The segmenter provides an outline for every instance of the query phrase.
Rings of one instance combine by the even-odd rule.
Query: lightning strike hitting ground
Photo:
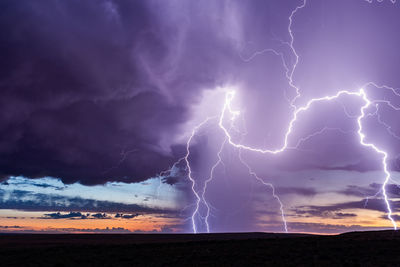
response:
[[[241,150],[239,150],[239,158],[241,162],[245,165],[250,175],[252,176],[264,185],[270,187],[272,191],[272,196],[276,199],[279,204],[280,211],[281,213],[281,217],[284,225],[284,229],[286,233],[288,233],[287,222],[285,218],[284,207],[282,202],[278,196],[276,195],[274,186],[270,183],[268,183],[266,182],[255,173],[248,164],[248,163],[244,161],[241,155]]]
[[[222,161],[221,154],[226,143],[226,140],[228,139],[225,138],[217,154],[218,159],[216,163],[212,166],[210,173],[210,177],[205,181],[204,190],[203,188],[202,197],[204,203],[205,203],[207,210],[207,212],[205,218],[205,222],[208,234],[210,231],[210,227],[208,221],[208,220],[210,213],[210,208],[205,198],[205,194],[207,189],[207,185],[213,178],[215,170],[219,165]]]
[[[189,161],[190,151],[190,145],[197,132],[200,128],[206,124],[211,120],[217,118],[215,117],[209,117],[193,129],[191,134],[187,142],[186,149],[186,155],[184,158],[188,172],[188,177],[192,184],[191,188],[196,198],[196,207],[191,217],[192,221],[193,232],[197,234],[197,228],[195,220],[195,218],[199,211],[199,206],[201,202],[202,199],[199,194],[195,189],[196,183],[195,179],[192,176],[192,171],[191,166]],[[208,209],[210,208],[207,205]],[[203,191],[205,190],[203,187]]]
[[[371,104],[378,103],[384,103],[397,110],[399,110],[388,101],[378,100],[372,101],[368,99],[367,95],[363,88],[358,91],[351,91],[341,90],[334,95],[311,99],[306,105],[295,110],[293,118],[289,123],[288,129],[284,137],[284,143],[282,147],[274,150],[255,148],[234,142],[229,130],[226,129],[223,123],[225,114],[228,113],[232,116],[231,119],[235,119],[240,113],[239,111],[235,111],[231,106],[232,101],[235,95],[235,91],[231,91],[226,94],[225,102],[221,114],[219,121],[219,126],[225,134],[230,145],[231,145],[239,149],[265,154],[265,153],[276,154],[283,152],[287,149],[290,148],[288,144],[289,137],[293,130],[294,125],[298,119],[298,115],[306,111],[314,104],[320,102],[336,100],[343,95],[348,95],[362,98],[365,104],[360,108],[360,115],[357,119],[358,129],[357,133],[359,137],[360,143],[363,146],[371,148],[376,152],[382,156],[382,164],[385,177],[381,190],[387,207],[388,214],[388,218],[393,225],[394,229],[398,229],[396,223],[392,217],[392,211],[386,191],[386,186],[390,179],[390,173],[387,167],[387,160],[388,156],[386,152],[380,149],[375,145],[371,143],[366,143],[362,125],[362,119],[366,117],[367,115],[365,111]],[[248,164],[240,157],[241,161],[248,168],[249,173],[264,184],[270,186],[274,191],[272,184],[267,184],[253,172]],[[284,219],[283,207],[282,203],[273,191],[273,195],[279,202],[281,206],[282,217],[285,225],[287,231],[286,222]],[[320,131],[308,136],[300,139],[296,146],[301,142],[321,132]]]
[[[360,92],[361,96],[365,102],[365,104],[361,109],[361,114],[357,121],[359,128],[358,132],[360,139],[360,144],[364,146],[370,147],[378,153],[382,155],[382,161],[383,169],[385,174],[385,178],[384,182],[382,186],[382,191],[387,208],[388,213],[387,217],[392,223],[395,230],[397,230],[397,226],[396,223],[392,217],[392,211],[388,198],[386,191],[386,186],[390,179],[390,172],[388,171],[387,164],[387,159],[388,155],[385,151],[381,150],[373,144],[369,143],[365,143],[365,135],[362,131],[362,125],[361,121],[365,116],[365,109],[367,109],[371,103],[363,89],[361,89]]]
[[[209,204],[205,198],[207,184],[213,179],[215,170],[222,161],[221,154],[226,143],[238,149],[239,153],[238,155],[240,160],[247,169],[250,175],[265,185],[270,187],[272,191],[272,196],[279,202],[281,215],[285,231],[288,231],[287,223],[285,217],[283,204],[279,197],[275,194],[275,189],[271,183],[267,183],[256,174],[242,157],[240,152],[243,150],[264,154],[277,154],[285,151],[288,149],[298,148],[301,143],[327,130],[338,130],[344,133],[348,133],[338,128],[330,128],[326,127],[306,137],[300,138],[295,146],[289,146],[289,138],[300,116],[307,111],[316,103],[337,100],[344,95],[354,96],[362,99],[364,104],[360,109],[360,115],[356,116],[350,115],[342,103],[345,114],[350,118],[356,118],[358,127],[357,133],[360,145],[370,148],[378,154],[382,156],[382,165],[385,176],[381,189],[375,196],[381,191],[387,208],[387,216],[396,231],[397,225],[392,216],[392,211],[386,190],[386,185],[391,179],[390,173],[387,166],[388,154],[374,144],[365,142],[366,135],[363,131],[362,120],[371,114],[365,113],[371,104],[385,104],[394,110],[399,111],[400,107],[397,107],[387,100],[370,100],[367,95],[364,89],[369,86],[373,86],[380,89],[387,89],[393,92],[396,96],[400,95],[395,89],[385,85],[379,86],[372,82],[367,83],[360,89],[356,91],[340,90],[336,94],[312,99],[307,102],[304,106],[297,107],[294,102],[301,96],[300,89],[293,83],[293,76],[299,61],[299,56],[294,47],[294,35],[292,30],[293,18],[298,11],[306,6],[307,0],[304,0],[301,5],[297,6],[291,13],[289,17],[288,33],[290,38],[289,42],[281,42],[288,45],[295,59],[290,69],[285,61],[283,54],[271,49],[266,49],[256,52],[248,58],[243,58],[241,55],[242,60],[247,62],[259,55],[267,52],[271,52],[281,57],[283,65],[286,71],[286,77],[291,88],[295,89],[296,93],[295,97],[289,101],[293,111],[292,118],[289,122],[287,130],[284,135],[283,142],[280,148],[272,149],[264,149],[248,146],[239,142],[235,142],[230,132],[237,117],[241,115],[240,111],[236,110],[232,107],[232,102],[235,96],[235,91],[230,91],[226,92],[225,99],[220,115],[214,117],[208,118],[193,129],[192,133],[187,142],[187,153],[184,158],[187,166],[189,180],[192,182],[192,190],[196,200],[196,207],[191,217],[193,232],[197,234],[196,216],[198,215],[203,219],[208,233],[210,230],[208,219],[210,214],[210,209]],[[212,119],[218,119],[218,126],[223,132],[225,137],[217,154],[218,160],[212,167],[208,179],[205,181],[204,186],[200,191],[196,191],[196,182],[191,170],[189,158],[190,154],[190,145],[194,136],[198,130]],[[383,122],[378,114],[378,120],[392,136],[397,137],[391,130],[390,126]],[[206,216],[202,218],[199,214],[199,209],[202,201],[206,207]],[[224,122],[227,116],[229,116],[230,122],[230,129],[225,128]],[[366,0],[371,3],[373,0]],[[395,4],[395,0],[390,1]]]

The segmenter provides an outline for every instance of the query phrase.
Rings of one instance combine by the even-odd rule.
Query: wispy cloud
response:
[[[0,201],[2,209],[12,209],[32,211],[70,211],[93,212],[125,212],[130,213],[134,212],[162,214],[167,213],[175,213],[177,210],[155,208],[137,204],[129,204],[107,201],[101,201],[77,197],[68,197],[50,194],[51,195],[43,194],[37,194],[32,192],[20,190],[16,190],[9,192],[0,189]]]

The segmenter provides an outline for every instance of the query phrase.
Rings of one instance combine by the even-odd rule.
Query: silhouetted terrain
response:
[[[400,233],[393,231],[377,231],[375,232],[355,232],[334,236],[326,236],[294,234],[246,233],[206,234],[131,234],[47,235],[30,235],[24,234],[0,235],[0,266],[159,266],[196,265],[219,266],[223,265],[234,266],[263,265],[282,266],[400,266]]]

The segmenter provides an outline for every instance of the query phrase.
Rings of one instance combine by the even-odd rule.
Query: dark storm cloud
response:
[[[96,184],[114,180],[129,182],[142,181],[166,169],[184,153],[181,144],[175,144],[174,139],[180,128],[191,116],[189,108],[200,99],[201,91],[236,79],[248,90],[243,100],[266,99],[262,109],[257,105],[247,107],[249,115],[269,114],[272,110],[281,116],[269,119],[272,138],[271,143],[280,143],[290,115],[290,110],[283,95],[288,86],[280,58],[267,54],[250,63],[241,60],[266,47],[285,49],[277,39],[287,40],[287,16],[297,3],[290,1],[253,2],[207,1],[134,1],[104,0],[92,2],[72,1],[17,1],[7,0],[0,3],[0,56],[2,60],[0,73],[0,176],[22,175],[30,178],[48,176],[58,177],[68,184],[78,180],[85,184]],[[324,159],[318,167],[349,169],[379,168],[378,163],[370,164],[364,159],[358,163],[338,165]],[[307,24],[299,17],[294,30],[300,30],[299,52],[308,47],[303,43],[311,32],[301,31]],[[302,156],[310,161],[291,164],[295,170],[313,167],[314,157]],[[266,132],[251,130],[251,124],[260,127],[259,121],[249,119],[249,139]],[[164,178],[164,183],[175,184],[179,180],[176,175]],[[303,12],[311,12],[321,4],[314,1]],[[349,153],[353,159],[360,156]],[[332,157],[331,153],[322,153],[328,157]]]
[[[77,211],[98,212],[137,212],[157,214],[162,214],[177,213],[173,210],[166,210],[138,205],[139,204],[129,204],[107,201],[101,201],[76,197],[68,197],[50,194],[50,195],[20,190],[15,190],[10,192],[2,190],[0,190],[0,204],[2,209],[11,209],[31,211],[53,211],[57,212],[62,211],[69,211],[73,210]],[[65,216],[75,216],[79,217],[78,213],[72,213]]]
[[[21,175],[32,178],[47,176],[59,177],[66,183],[80,181],[84,184],[97,184],[112,180],[119,180],[135,182],[142,181],[168,167],[183,153],[173,142],[178,127],[188,119],[190,106],[199,100],[200,90],[211,88],[220,83],[228,68],[221,68],[224,55],[230,49],[221,32],[213,28],[211,22],[200,24],[208,16],[213,19],[213,13],[224,5],[215,3],[207,10],[209,3],[182,3],[179,9],[175,9],[163,1],[66,1],[8,1],[0,2],[0,56],[2,60],[0,67],[0,176]],[[204,10],[204,15],[196,15],[199,8]]]

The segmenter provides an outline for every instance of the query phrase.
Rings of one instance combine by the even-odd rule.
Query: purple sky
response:
[[[398,72],[400,61],[400,5],[391,1],[339,0],[317,0],[189,1],[171,0],[125,1],[113,0],[91,1],[10,1],[0,2],[1,53],[0,76],[0,208],[8,211],[0,220],[3,225],[11,222],[1,220],[10,216],[9,211],[64,212],[123,212],[150,214],[174,219],[173,231],[193,231],[193,221],[199,232],[207,231],[206,220],[211,231],[283,231],[281,204],[289,232],[334,233],[353,230],[391,228],[392,224],[387,218],[387,208],[381,188],[385,180],[381,154],[360,144],[357,121],[364,103],[362,97],[345,95],[328,102],[318,102],[299,115],[288,138],[288,149],[278,155],[264,154],[237,148],[226,142],[226,135],[218,124],[218,118],[205,123],[190,140],[193,128],[210,116],[221,116],[227,92],[236,91],[231,107],[241,112],[233,122],[236,129],[230,129],[234,142],[251,147],[274,150],[282,147],[294,110],[289,101],[299,95],[293,105],[301,108],[311,99],[335,94],[341,90],[356,92],[362,87],[371,102],[362,121],[365,140],[388,154],[387,163],[391,176],[385,188],[395,221],[400,218],[400,132],[400,76]],[[229,111],[223,119],[223,125],[229,129]],[[189,166],[182,159],[186,154],[189,139]],[[196,197],[191,188],[201,197],[196,214]],[[100,196],[105,192],[113,196],[108,202]],[[119,191],[112,191],[112,183],[118,184]],[[190,166],[194,185],[187,175]],[[64,204],[48,200],[55,196]],[[251,171],[255,172],[266,185],[255,178]]]

